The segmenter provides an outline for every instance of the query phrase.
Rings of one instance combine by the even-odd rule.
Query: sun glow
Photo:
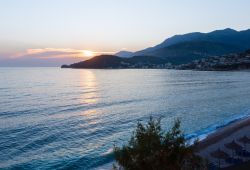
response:
[[[82,56],[85,57],[93,57],[94,56],[94,52],[87,50],[83,50],[82,52]]]
[[[79,58],[83,58],[88,59],[98,55],[108,54],[107,55],[113,54],[116,52],[102,51],[93,51],[80,49],[64,48],[37,48],[35,49],[26,49],[25,51],[21,51],[13,54],[11,57],[11,58],[28,57],[47,59],[52,58],[75,58],[75,57]]]

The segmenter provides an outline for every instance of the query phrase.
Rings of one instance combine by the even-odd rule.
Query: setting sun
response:
[[[93,57],[94,56],[94,52],[88,50],[84,50],[82,51],[83,57]]]

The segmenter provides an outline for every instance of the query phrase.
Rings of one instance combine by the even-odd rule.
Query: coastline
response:
[[[198,152],[199,151],[208,147],[211,145],[215,144],[221,140],[222,140],[227,137],[235,133],[236,133],[246,127],[250,127],[250,117],[247,117],[243,119],[240,119],[228,125],[223,127],[208,135],[207,137],[200,141],[197,147]]]
[[[207,137],[200,141],[196,147],[196,151],[198,155],[199,155],[209,162],[209,164],[219,166],[222,168],[235,167],[236,169],[240,165],[248,167],[248,166],[250,159],[249,157],[240,157],[236,155],[232,154],[235,153],[230,149],[225,146],[225,144],[228,144],[234,141],[235,142],[247,151],[250,152],[250,148],[248,143],[248,145],[242,144],[244,143],[239,142],[239,139],[245,136],[249,137],[250,138],[250,116],[243,118],[235,121],[225,126],[220,128],[214,132],[208,135]],[[218,163],[218,158],[211,156],[211,153],[218,151],[218,149],[221,150],[227,154],[232,158],[239,159],[239,157],[242,162],[242,163],[236,165],[228,162],[224,159],[221,159]]]

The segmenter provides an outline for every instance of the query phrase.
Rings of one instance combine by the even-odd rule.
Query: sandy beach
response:
[[[248,118],[237,121],[229,125],[224,127],[209,135],[204,140],[200,141],[197,148],[198,152],[199,155],[206,159],[211,163],[218,165],[219,160],[210,155],[212,154],[210,153],[214,152],[219,149],[223,151],[232,157],[243,160],[243,163],[249,161],[250,157],[241,157],[237,155],[234,155],[232,150],[225,147],[225,144],[227,144],[233,141],[234,141],[239,145],[241,146],[249,152],[250,150],[250,144],[245,145],[241,142],[238,140],[244,136],[246,136],[250,139],[250,117],[248,117]],[[229,167],[233,166],[233,164],[227,163],[224,159],[220,159],[220,167],[223,168]]]

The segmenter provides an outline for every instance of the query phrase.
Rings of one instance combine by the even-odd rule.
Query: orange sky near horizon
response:
[[[110,52],[102,51],[102,52],[87,50],[76,49],[64,48],[39,48],[35,49],[27,49],[27,50],[23,52],[13,53],[15,54],[11,55],[11,58],[20,58],[25,57],[25,58],[29,57],[46,58],[87,58],[85,59],[90,58],[98,55],[105,54],[113,54],[116,52]]]

